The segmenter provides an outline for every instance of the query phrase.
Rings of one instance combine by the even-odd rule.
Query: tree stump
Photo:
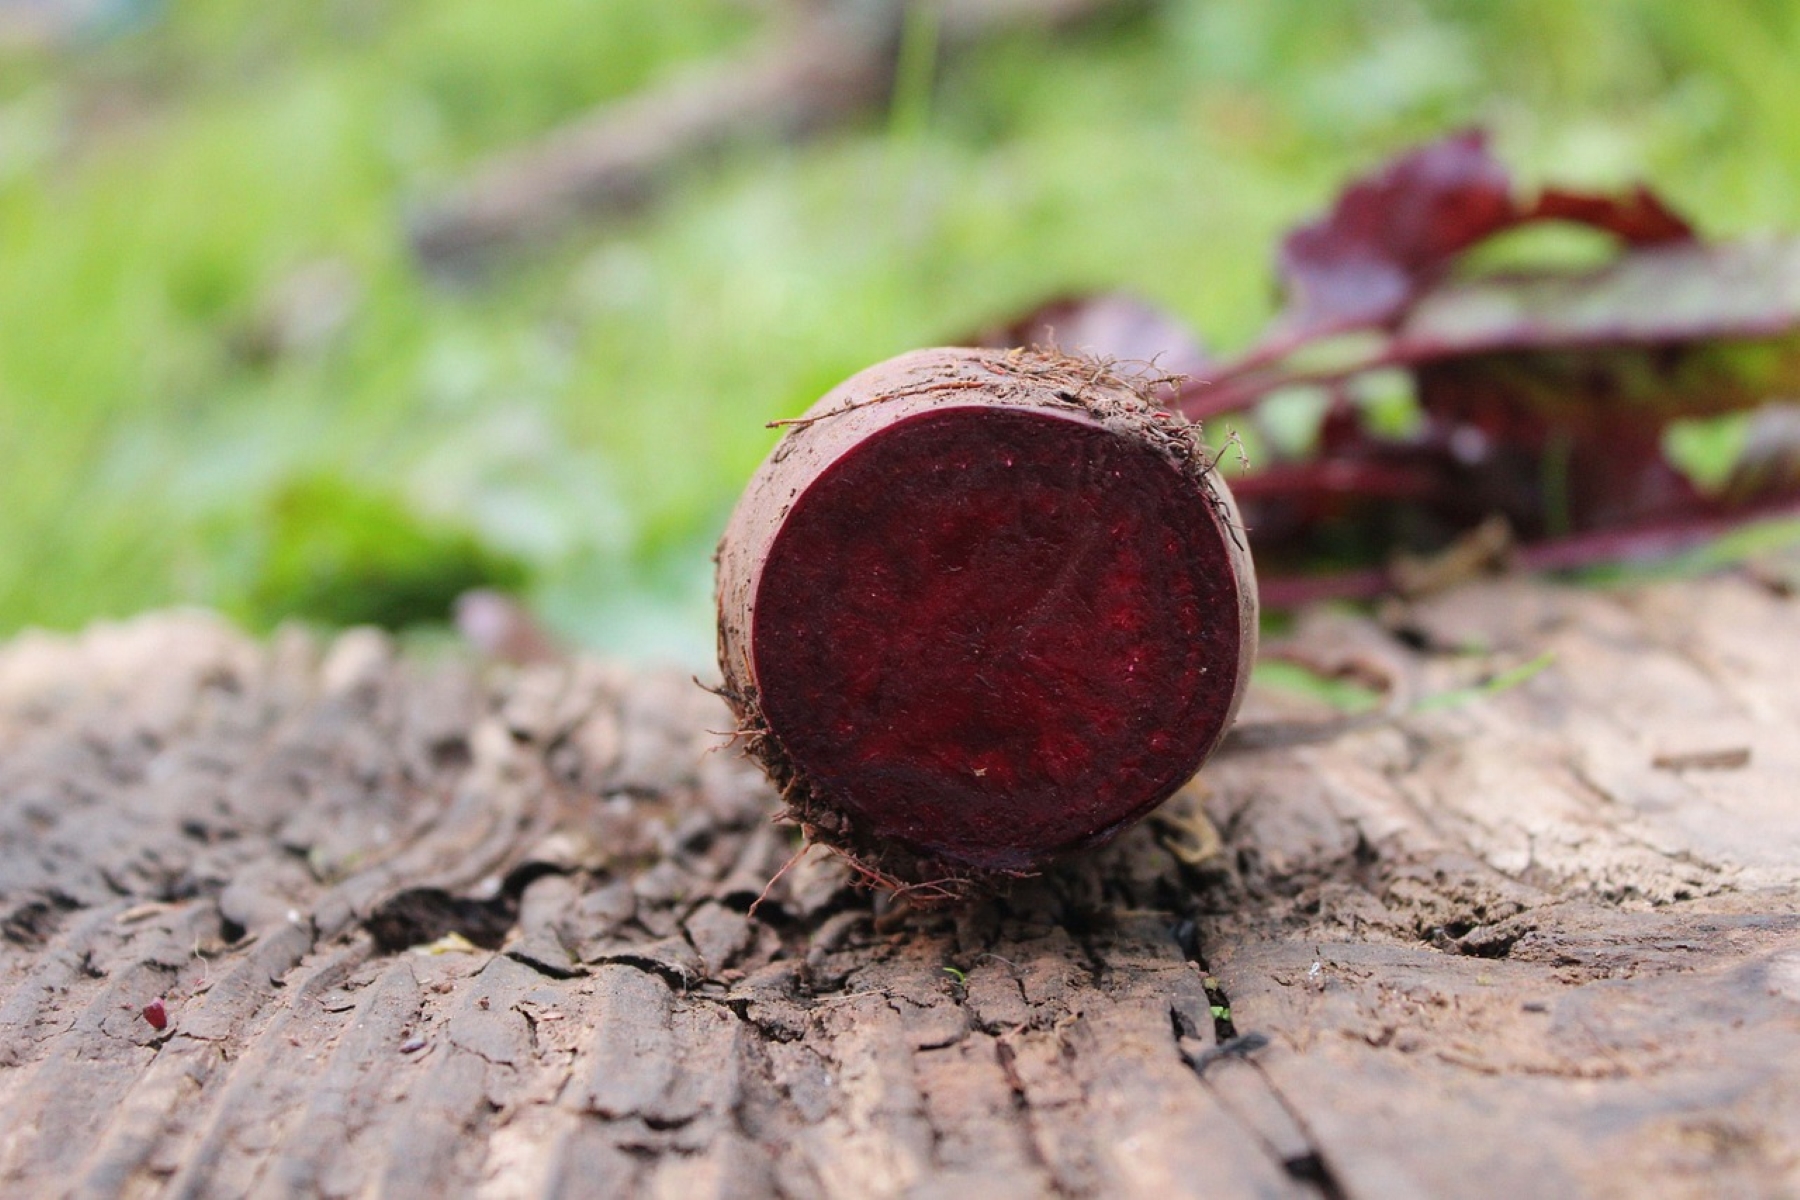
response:
[[[1309,613],[1283,645],[1323,668],[1409,681],[1418,702],[1393,719],[1320,745],[1239,749],[1218,758],[1161,813],[1111,847],[961,910],[915,911],[884,904],[823,850],[801,855],[763,781],[723,744],[724,706],[688,679],[585,660],[513,669],[412,652],[365,630],[322,644],[294,631],[260,645],[205,614],[159,614],[65,638],[27,634],[0,650],[0,1191],[8,1195],[1180,1196],[1775,1195],[1800,1192],[1800,618],[1791,579],[1748,574],[1603,592],[1498,580],[1368,618]],[[1253,690],[1248,720],[1314,716],[1310,701]],[[1480,689],[1481,680],[1549,654],[1548,665],[1513,687]]]

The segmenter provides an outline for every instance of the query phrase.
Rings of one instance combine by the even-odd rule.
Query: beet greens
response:
[[[1398,552],[1433,553],[1504,521],[1512,561],[1529,568],[1565,567],[1659,552],[1750,516],[1800,511],[1800,344],[1800,239],[1708,242],[1646,187],[1608,196],[1551,188],[1525,196],[1476,130],[1416,148],[1347,187],[1327,213],[1286,236],[1277,263],[1286,303],[1262,339],[1235,359],[1209,362],[1177,319],[1122,295],[1062,298],[980,339],[991,345],[1048,339],[1105,358],[1150,360],[1187,378],[1164,397],[1172,408],[1194,419],[1225,417],[1257,430],[1272,396],[1310,391],[1322,408],[1316,436],[1304,454],[1276,455],[1232,482],[1261,561],[1264,601],[1280,605],[1335,595],[1373,595],[1405,582],[1383,561]],[[1616,244],[1610,261],[1586,270],[1552,268],[1470,271],[1470,256],[1512,230],[1541,223],[1573,223],[1602,232]],[[1737,463],[1721,486],[1700,487],[1665,453],[1666,432],[1675,421],[1759,409]],[[1417,405],[1409,429],[1380,428],[1358,398],[1399,373]]]

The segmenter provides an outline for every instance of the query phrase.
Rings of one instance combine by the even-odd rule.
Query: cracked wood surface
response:
[[[1746,575],[1609,592],[1495,581],[1370,620],[1317,613],[1298,623],[1286,652],[1354,675],[1399,678],[1433,698],[1548,654],[1549,665],[1517,686],[1411,712],[1331,743],[1223,755],[1160,814],[1110,848],[956,913],[898,911],[855,889],[843,866],[815,850],[769,884],[795,851],[764,783],[718,742],[725,709],[686,679],[585,661],[511,669],[401,656],[376,633],[254,642],[201,614],[160,614],[66,638],[25,635],[0,650],[0,1184],[5,1195],[1179,1196],[1786,1195],[1800,1194],[1800,605],[1779,582]],[[1248,718],[1316,716],[1296,699],[1254,691]],[[166,1029],[142,1015],[160,997]]]

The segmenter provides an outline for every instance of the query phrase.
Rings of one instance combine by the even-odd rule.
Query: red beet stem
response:
[[[1255,655],[1255,580],[1230,499],[1193,427],[1096,363],[1048,352],[918,351],[867,370],[836,389],[795,422],[751,481],[719,548],[720,656],[726,687],[745,733],[808,835],[845,853],[874,880],[957,894],[986,878],[1032,872],[1057,856],[1106,841],[1167,798],[1196,771],[1228,727]]]

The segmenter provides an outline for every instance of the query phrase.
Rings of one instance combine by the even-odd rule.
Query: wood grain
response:
[[[796,850],[764,782],[719,742],[725,709],[689,680],[585,660],[510,668],[406,658],[371,631],[255,642],[200,613],[159,614],[65,638],[26,634],[0,649],[0,1183],[5,1195],[273,1195],[1086,1196],[1793,1195],[1800,1191],[1800,661],[1796,600],[1749,574],[1607,592],[1493,581],[1368,619],[1317,612],[1299,622],[1284,650],[1358,674],[1377,658],[1428,699],[1397,719],[1327,743],[1226,753],[1152,820],[1106,851],[958,911],[909,911],[870,897],[822,850],[770,881]],[[1249,720],[1307,718],[1309,702],[1253,689]],[[1484,694],[1481,680],[1549,654],[1549,665],[1517,686]],[[171,1018],[158,1032],[140,1010],[160,997]]]

